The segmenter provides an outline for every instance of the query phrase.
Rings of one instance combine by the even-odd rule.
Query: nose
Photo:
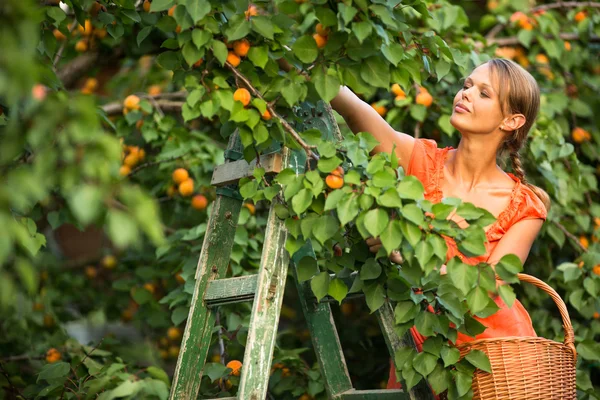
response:
[[[463,87],[462,92],[462,98],[464,99],[469,98],[470,94],[469,89],[471,88],[464,89]]]

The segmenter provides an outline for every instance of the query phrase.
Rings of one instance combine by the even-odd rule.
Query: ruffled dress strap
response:
[[[442,193],[439,184],[441,178],[440,174],[443,174],[443,165],[448,151],[452,149],[450,146],[442,149],[437,147],[437,142],[430,139],[416,139],[413,151],[411,156],[406,174],[414,176],[421,181],[425,190],[425,198],[432,201],[437,202],[441,201],[442,197]]]
[[[547,219],[547,211],[544,204],[541,200],[530,187],[522,183],[518,177],[511,173],[507,173],[516,183],[509,205],[498,217],[496,222],[490,228],[487,233],[488,240],[492,241],[501,239],[504,235],[513,225],[522,220],[531,219]]]

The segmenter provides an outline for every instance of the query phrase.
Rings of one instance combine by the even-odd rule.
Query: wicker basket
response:
[[[555,290],[537,278],[524,274],[517,274],[521,281],[530,283],[540,288],[550,295],[558,307],[562,318],[565,334],[563,343],[539,337],[508,337],[476,340],[457,346],[463,358],[472,349],[481,350],[488,355],[492,369],[492,374],[477,369],[473,377],[473,399],[490,400],[513,400],[552,399],[561,400],[576,399],[576,354],[573,329],[565,304]]]

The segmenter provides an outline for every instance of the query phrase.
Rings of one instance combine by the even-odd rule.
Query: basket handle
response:
[[[550,286],[536,277],[527,274],[519,273],[516,275],[520,281],[530,283],[549,294],[557,306],[561,315],[565,334],[563,343],[571,349],[575,361],[577,358],[577,354],[574,342],[574,332],[566,306],[564,302],[557,292]],[[496,275],[496,279],[500,281],[500,277]]]

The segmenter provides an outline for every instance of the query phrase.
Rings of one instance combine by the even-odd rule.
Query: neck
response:
[[[462,137],[457,149],[449,160],[448,168],[458,183],[466,189],[470,190],[480,185],[485,185],[495,180],[494,178],[498,173],[498,167],[496,161],[496,143],[490,143],[490,135],[480,135],[476,136],[466,135]]]

